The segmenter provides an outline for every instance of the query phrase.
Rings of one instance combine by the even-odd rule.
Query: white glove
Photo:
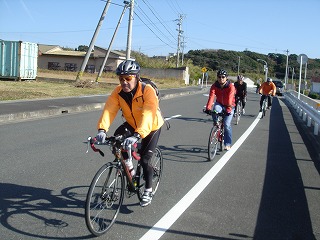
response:
[[[130,150],[132,145],[138,141],[140,139],[134,136],[132,136],[130,137],[125,139],[123,143],[124,149],[126,150]]]
[[[96,136],[97,141],[103,143],[104,143],[107,136],[106,132],[103,130],[99,130],[97,135]]]

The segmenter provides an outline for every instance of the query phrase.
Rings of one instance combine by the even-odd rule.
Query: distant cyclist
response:
[[[232,134],[231,121],[232,121],[235,104],[235,88],[233,84],[227,79],[228,75],[227,71],[222,69],[217,71],[217,76],[218,80],[212,85],[210,89],[209,96],[206,106],[205,112],[208,114],[212,112],[215,114],[212,115],[214,123],[217,121],[217,117],[216,112],[220,113],[222,111],[226,112],[226,116],[224,119],[224,138],[225,150],[230,150],[232,141]],[[216,103],[213,102],[216,97]]]
[[[234,84],[236,91],[235,99],[236,107],[237,109],[237,104],[239,99],[241,100],[242,108],[242,114],[246,113],[245,112],[246,99],[247,93],[247,84],[248,83],[244,82],[244,76],[242,75],[238,75],[237,78],[237,82],[234,83]]]
[[[259,89],[261,85],[261,78],[259,78],[256,83],[257,87],[256,88],[256,93],[258,94],[259,93]]]
[[[268,108],[269,110],[272,105],[272,101],[271,96],[275,96],[276,92],[276,87],[274,83],[273,83],[271,78],[267,78],[267,81],[262,84],[259,89],[259,93],[262,94],[260,101],[260,112],[262,112],[262,105],[265,98],[268,97]]]

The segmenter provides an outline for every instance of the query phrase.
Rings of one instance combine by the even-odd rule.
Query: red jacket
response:
[[[211,86],[209,94],[209,98],[206,107],[206,109],[211,110],[214,102],[215,97],[216,95],[216,102],[217,102],[225,107],[227,112],[230,113],[232,109],[235,105],[235,93],[236,93],[234,85],[233,85],[228,79],[226,83],[222,88],[220,85],[218,81],[217,81]]]

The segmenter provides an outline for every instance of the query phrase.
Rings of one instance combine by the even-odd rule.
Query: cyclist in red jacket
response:
[[[215,123],[217,119],[215,112],[219,113],[223,111],[226,113],[226,117],[224,119],[224,138],[225,150],[230,150],[232,141],[232,130],[231,123],[233,116],[235,104],[235,93],[236,93],[234,85],[227,79],[228,75],[227,71],[220,69],[217,73],[218,80],[211,86],[209,96],[207,103],[205,112],[208,114],[213,112],[212,117]],[[216,96],[216,100],[214,104],[214,102]]]

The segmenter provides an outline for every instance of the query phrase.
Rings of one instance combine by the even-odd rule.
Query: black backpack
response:
[[[145,78],[140,78],[140,80],[142,83],[142,92],[144,92],[144,89],[146,84],[150,84],[154,89],[156,93],[156,94],[159,98],[159,90],[155,82],[154,83],[151,79]]]
[[[159,90],[156,84],[151,79],[145,78],[140,78],[140,80],[142,84],[142,91],[143,93],[146,85],[146,84],[150,84],[154,89],[157,96],[160,102],[160,95]],[[170,124],[163,116],[164,121],[166,125],[168,131],[170,128]],[[162,113],[159,106],[159,110],[161,113],[162,116]]]

